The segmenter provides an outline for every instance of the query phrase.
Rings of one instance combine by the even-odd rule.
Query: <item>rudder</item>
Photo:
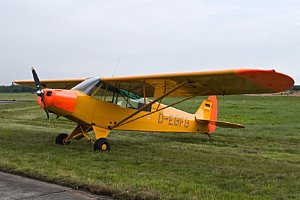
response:
[[[195,115],[196,120],[200,120],[209,121],[208,126],[208,133],[210,134],[214,132],[216,128],[216,123],[218,115],[217,97],[215,96],[209,96],[208,99],[205,99],[200,106],[196,112]]]

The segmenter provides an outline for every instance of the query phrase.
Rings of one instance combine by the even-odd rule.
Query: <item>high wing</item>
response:
[[[122,89],[129,90],[143,97],[143,87],[145,87],[146,95],[148,97],[157,97],[161,95],[185,81],[188,82],[168,96],[170,97],[189,96],[224,95],[246,94],[269,93],[275,93],[289,89],[294,85],[294,80],[289,76],[276,72],[272,70],[243,69],[241,70],[227,70],[219,71],[197,72],[183,73],[165,74],[138,76],[124,77],[102,78],[101,81]]]
[[[182,85],[171,93],[168,97],[192,96],[223,95],[248,94],[270,93],[274,93],[290,89],[294,84],[294,80],[290,77],[284,74],[279,73],[274,70],[242,69],[240,70],[226,70],[218,71],[196,72],[182,73],[149,75],[101,78],[100,79],[102,83],[120,89],[134,93],[140,96],[153,97],[157,97],[161,96],[179,85]],[[41,81],[42,86],[52,88],[68,89],[85,79],[78,79],[76,80],[55,80]],[[34,83],[29,81],[15,81],[15,83],[24,85],[33,86]]]

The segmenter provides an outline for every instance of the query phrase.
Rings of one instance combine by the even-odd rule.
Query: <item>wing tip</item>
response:
[[[278,72],[277,71],[273,69],[269,70],[251,69],[239,69],[234,71],[236,75],[254,83],[263,87],[270,90],[270,93],[275,92],[281,92],[292,88],[295,82],[293,78],[285,74]]]

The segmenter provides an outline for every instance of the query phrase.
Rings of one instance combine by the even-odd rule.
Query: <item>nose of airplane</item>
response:
[[[75,108],[77,99],[77,95],[75,91],[71,90],[65,90],[49,89],[45,89],[43,90],[44,96],[44,100],[47,108],[51,111],[51,107],[55,107],[64,110],[64,111],[73,112]],[[42,101],[40,96],[38,96],[38,102],[40,106],[40,107],[44,109],[44,105]]]
[[[53,90],[49,89],[43,89],[43,93],[40,95],[44,95],[44,100],[47,108],[51,107],[53,104],[54,95],[53,94]],[[42,98],[39,94],[38,96],[38,103],[40,106],[40,107],[44,109],[45,107],[43,101],[42,103]]]

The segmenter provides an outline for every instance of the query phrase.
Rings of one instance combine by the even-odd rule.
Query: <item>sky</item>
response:
[[[289,75],[295,79],[296,84],[300,84],[300,0],[292,0],[184,0],[79,0],[0,0],[0,85],[9,85],[14,80],[32,79],[31,67],[35,67],[41,79],[54,79],[119,76],[149,74],[249,68],[272,69]]]

